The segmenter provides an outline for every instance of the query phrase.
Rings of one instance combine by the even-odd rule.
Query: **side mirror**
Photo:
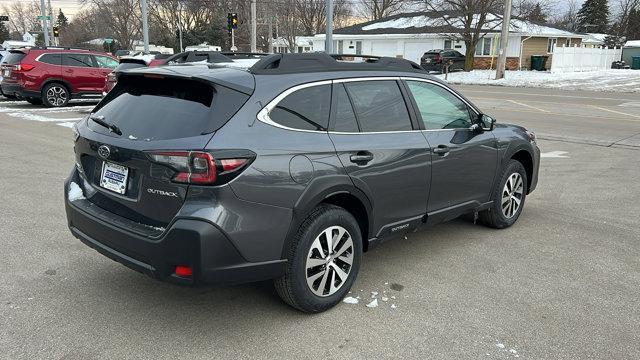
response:
[[[483,129],[483,130],[487,131],[491,131],[493,130],[495,126],[496,120],[490,116],[485,114],[479,114],[478,118],[478,122]]]

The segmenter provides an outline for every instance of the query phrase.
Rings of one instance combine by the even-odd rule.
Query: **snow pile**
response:
[[[69,186],[68,195],[68,200],[72,202],[74,201],[86,199],[81,188],[80,189],[79,185],[74,182],[71,182]]]
[[[640,47],[640,40],[630,40],[625,43],[624,47]]]
[[[345,303],[350,304],[358,304],[359,302],[360,301],[356,298],[349,296],[343,299],[344,304]]]
[[[474,70],[470,72],[454,72],[449,74],[446,81],[453,84],[495,85],[502,86],[554,88],[568,90],[578,90],[624,92],[640,92],[640,71],[634,70],[605,70],[589,72],[580,72],[553,74],[549,72],[527,71],[506,71],[504,79],[495,80],[495,70]],[[444,80],[444,75],[435,75],[440,79]]]

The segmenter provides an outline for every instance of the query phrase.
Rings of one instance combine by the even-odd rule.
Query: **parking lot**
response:
[[[367,253],[351,295],[360,298],[359,304],[342,304],[320,315],[304,315],[281,302],[270,282],[233,286],[187,288],[161,283],[133,271],[95,252],[75,239],[66,228],[62,184],[73,165],[72,134],[68,127],[89,112],[95,102],[80,102],[63,109],[48,109],[21,102],[0,101],[0,157],[3,171],[0,192],[0,358],[12,359],[175,358],[362,358],[495,359],[516,358],[539,359],[640,359],[640,260],[640,97],[636,94],[623,94],[482,86],[458,86],[462,93],[499,121],[523,125],[537,133],[543,154],[538,189],[529,197],[519,222],[506,230],[494,230],[460,219],[384,243]],[[380,299],[378,308],[365,306],[373,295]]]

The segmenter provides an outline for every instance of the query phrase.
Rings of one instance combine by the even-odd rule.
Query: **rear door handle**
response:
[[[350,156],[350,161],[356,164],[361,165],[365,165],[369,162],[373,160],[374,157],[372,153],[368,151],[360,151],[355,154]]]
[[[444,145],[439,145],[435,148],[432,149],[433,153],[440,155],[445,155],[450,152],[451,149],[448,146]]]

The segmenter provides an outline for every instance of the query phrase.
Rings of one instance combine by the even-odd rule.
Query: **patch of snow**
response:
[[[390,308],[392,309],[396,309],[397,307],[397,305],[395,304],[391,304]]]
[[[496,344],[497,347],[501,349],[504,349],[505,347],[505,345],[501,343]]]
[[[366,306],[370,308],[374,308],[378,306],[378,301],[379,300],[375,299],[373,300],[369,303]]]
[[[516,354],[518,352],[514,349],[509,349],[509,352],[513,354]]]
[[[65,122],[55,124],[57,125],[69,128],[73,128],[73,126],[78,122],[73,121],[71,122]]]
[[[448,79],[444,80],[444,74],[435,75],[435,76],[451,84],[510,86],[515,87],[529,87],[552,88],[568,90],[584,90],[599,91],[640,93],[640,71],[619,69],[615,70],[605,70],[586,72],[556,73],[533,71],[506,71],[503,79],[495,80],[495,70],[475,70],[468,72],[453,72],[448,75]]]
[[[349,304],[358,304],[359,302],[359,300],[357,298],[351,297],[350,296],[343,299],[343,302]]]
[[[569,156],[563,155],[568,153],[569,152],[563,151],[552,151],[550,152],[545,152],[540,154],[540,157],[545,158],[569,158]]]
[[[371,297],[374,298],[378,295],[378,292],[376,291],[372,291],[371,293]]]
[[[74,182],[71,182],[69,186],[68,195],[68,200],[73,202],[74,201],[85,199],[83,192],[79,185]]]
[[[131,140],[137,140],[138,138],[132,135],[130,135],[127,137]]]
[[[384,302],[387,302],[389,298],[384,296],[382,298],[381,296],[381,300]]]
[[[6,115],[8,115],[12,117],[19,118],[31,121],[46,122],[61,122],[78,121],[83,118],[53,118],[27,112],[11,112]]]

